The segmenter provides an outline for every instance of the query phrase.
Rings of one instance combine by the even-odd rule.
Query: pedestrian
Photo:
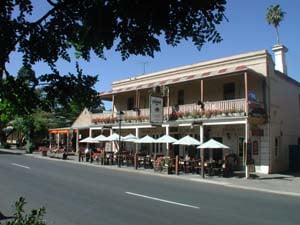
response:
[[[87,147],[84,152],[85,153],[86,161],[87,162],[89,162],[90,158],[90,149]]]
[[[78,152],[78,158],[79,162],[83,161],[84,159],[84,153],[82,148],[80,148]]]

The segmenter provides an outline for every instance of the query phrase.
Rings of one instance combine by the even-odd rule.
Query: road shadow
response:
[[[257,176],[259,177],[255,179],[262,180],[281,180],[292,181],[291,177],[283,176],[277,176],[265,177],[261,177]]]
[[[283,174],[283,175],[287,176],[296,177],[300,177],[300,171],[288,171],[281,174]]]
[[[294,177],[300,177],[300,172],[284,172],[286,173],[276,174],[264,174],[250,173],[248,179],[259,180],[281,180],[292,181]],[[243,171],[234,171],[234,173],[228,178],[238,178],[240,179],[245,178],[245,172]]]
[[[19,152],[15,152],[3,151],[0,150],[0,155],[20,155],[24,154],[20,152],[19,154]]]
[[[0,221],[10,219],[16,218],[13,216],[5,216],[0,210]]]

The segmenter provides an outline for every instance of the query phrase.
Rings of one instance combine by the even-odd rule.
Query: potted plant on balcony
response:
[[[240,115],[241,116],[245,116],[245,113],[243,109],[239,109],[238,112]]]
[[[205,118],[210,118],[212,114],[212,111],[208,109],[209,110],[207,110],[204,112]]]
[[[225,117],[229,116],[229,110],[227,109],[228,110],[223,110],[222,112],[222,116]]]
[[[185,112],[184,114],[184,118],[187,119],[191,119],[192,117],[192,116],[191,112]]]
[[[234,114],[236,110],[234,109],[229,109],[228,112],[228,116],[234,116]]]
[[[175,112],[177,117],[177,119],[183,119],[185,115],[185,113],[181,111],[177,111],[179,112]]]
[[[132,116],[126,116],[124,119],[125,122],[130,123],[134,122],[136,119],[136,117]]]
[[[139,122],[147,122],[145,121],[149,120],[147,116],[141,115],[140,115],[136,117],[136,121]]]

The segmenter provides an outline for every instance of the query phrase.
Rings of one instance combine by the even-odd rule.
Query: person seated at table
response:
[[[187,154],[186,154],[184,159],[185,161],[189,161],[190,160],[190,156]]]
[[[184,159],[184,169],[185,173],[191,172],[190,171],[190,157],[187,153]]]

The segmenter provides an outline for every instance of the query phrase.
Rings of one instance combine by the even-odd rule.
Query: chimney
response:
[[[274,45],[272,49],[274,53],[275,59],[275,69],[285,74],[287,74],[287,68],[285,54],[288,50],[284,45],[278,44],[276,45]]]

